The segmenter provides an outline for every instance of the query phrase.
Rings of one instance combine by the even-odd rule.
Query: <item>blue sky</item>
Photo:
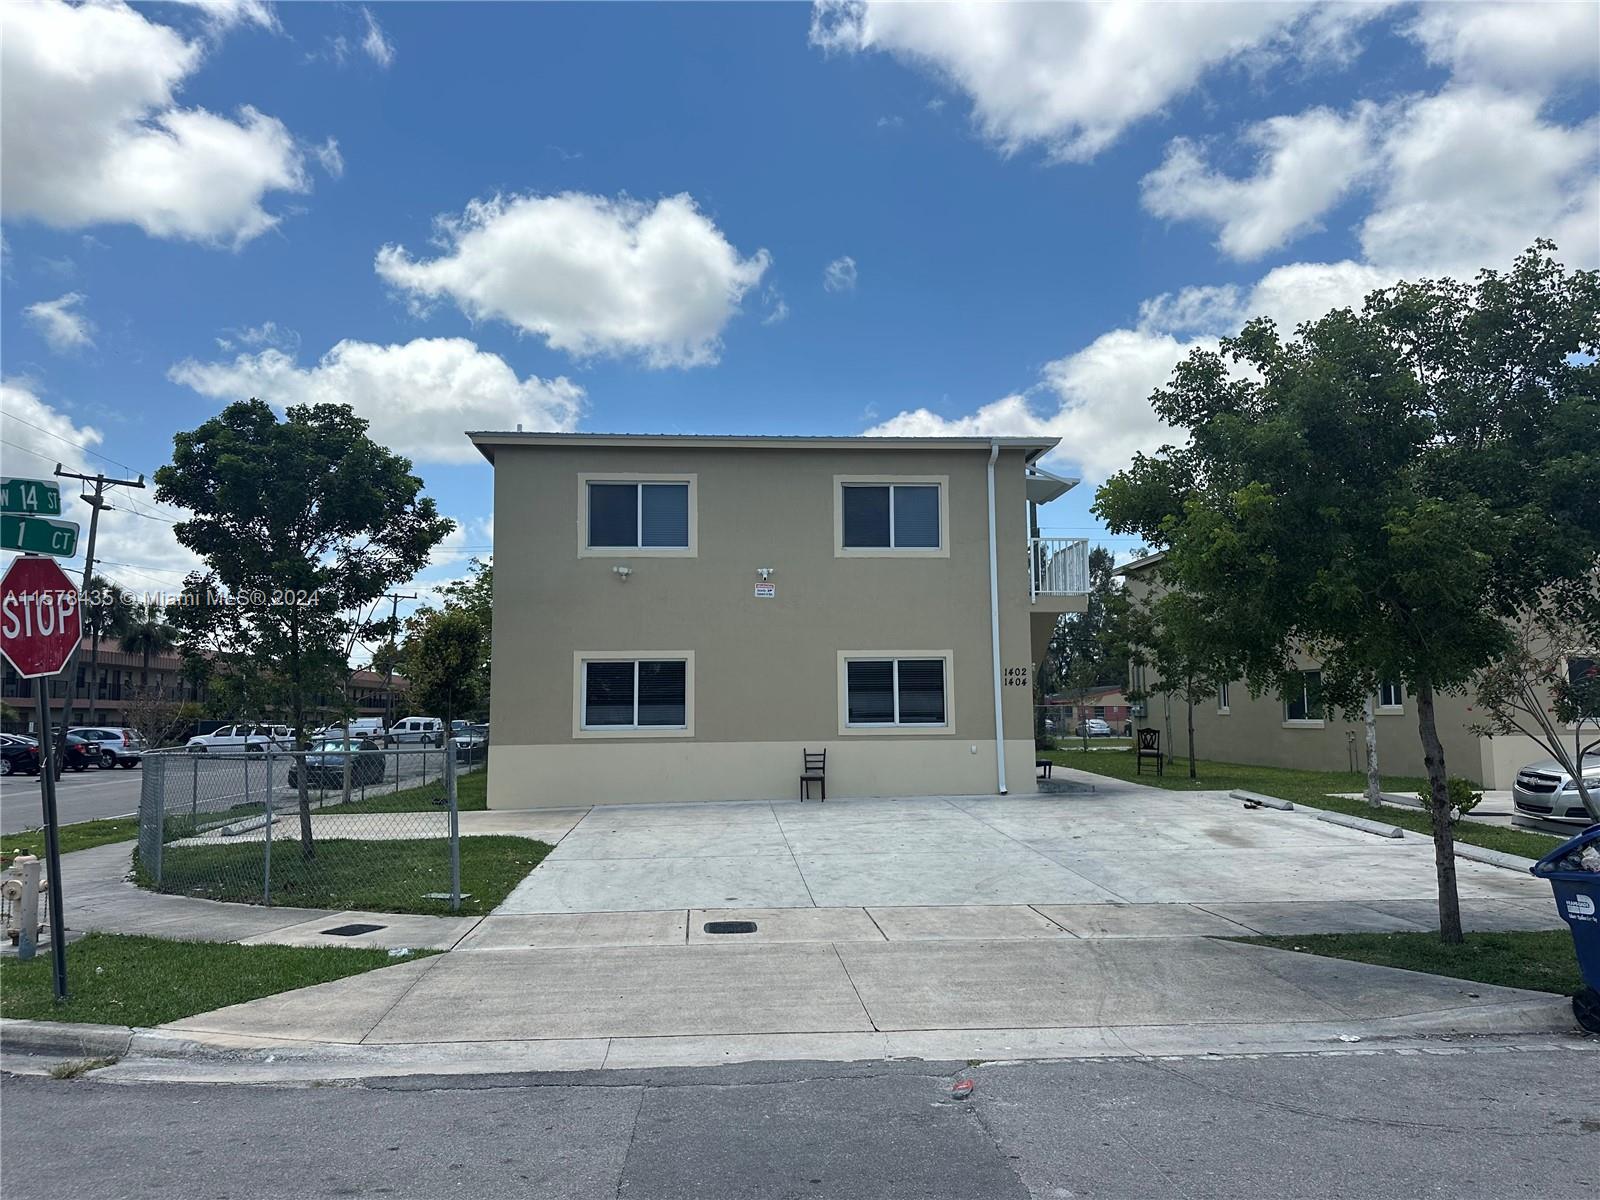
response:
[[[6,474],[31,474],[55,464],[150,473],[165,461],[172,437],[241,395],[353,402],[379,439],[411,455],[442,510],[463,524],[425,578],[451,578],[490,544],[490,468],[464,447],[468,426],[756,433],[1048,433],[1066,439],[1053,465],[1090,481],[1046,513],[1051,528],[1092,534],[1092,482],[1165,439],[1143,400],[1181,354],[1264,312],[1289,325],[1403,275],[1502,267],[1535,236],[1554,236],[1570,264],[1600,261],[1596,176],[1598,8],[1589,4],[1071,6],[324,4],[93,5],[27,1],[0,9],[4,29],[4,269],[0,324]],[[106,573],[139,590],[175,586],[191,562],[148,492],[105,520]]]

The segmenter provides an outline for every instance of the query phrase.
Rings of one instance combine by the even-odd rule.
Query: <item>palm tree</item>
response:
[[[128,631],[135,601],[121,586],[99,575],[94,575],[89,588],[91,602],[83,606],[82,617],[91,641],[91,654],[88,683],[90,695],[87,719],[92,725],[96,706],[99,699],[98,662],[101,641],[108,637],[120,638]]]
[[[148,688],[148,671],[152,655],[172,649],[176,641],[173,627],[166,622],[164,611],[160,605],[145,603],[139,605],[120,641],[121,648],[128,653],[142,654],[141,688]]]

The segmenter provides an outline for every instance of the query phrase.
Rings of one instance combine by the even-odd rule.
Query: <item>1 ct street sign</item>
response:
[[[59,486],[54,481],[7,477],[0,477],[0,512],[49,517],[59,516],[61,512],[61,502]]]
[[[76,523],[10,513],[0,514],[0,549],[70,558],[75,556],[80,526]]]
[[[81,639],[81,617],[78,590],[53,560],[40,558],[15,558],[0,581],[0,650],[21,676],[30,678],[60,673]]]

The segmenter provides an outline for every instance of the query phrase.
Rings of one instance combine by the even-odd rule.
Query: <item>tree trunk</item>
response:
[[[1423,679],[1417,685],[1418,723],[1430,793],[1430,811],[1434,843],[1441,940],[1456,945],[1463,941],[1454,858],[1453,834],[1448,793],[1448,781],[1444,752],[1436,728],[1433,690],[1430,681]]]
[[[1191,690],[1186,697],[1187,713],[1188,768],[1189,779],[1193,780],[1197,779],[1194,715],[1194,702],[1192,696],[1192,680],[1190,684]]]
[[[1381,807],[1381,780],[1379,768],[1374,698],[1368,696],[1364,704],[1364,722],[1365,728],[1367,781],[1366,798],[1373,807]]]

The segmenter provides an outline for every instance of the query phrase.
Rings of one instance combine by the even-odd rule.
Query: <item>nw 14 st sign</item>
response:
[[[61,671],[81,638],[81,619],[78,590],[53,560],[41,558],[16,558],[0,581],[0,650],[21,676],[30,678],[55,674]]]

